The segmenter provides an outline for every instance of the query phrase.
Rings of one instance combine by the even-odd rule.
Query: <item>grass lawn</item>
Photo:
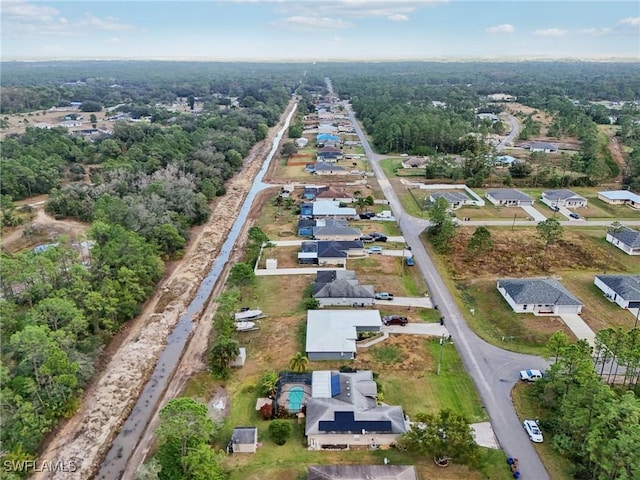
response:
[[[532,385],[517,384],[512,391],[512,397],[515,408],[520,420],[541,418],[541,428],[545,441],[540,444],[533,444],[551,478],[555,480],[573,480],[571,473],[572,469],[572,464],[565,459],[552,448],[549,436],[544,430],[544,418],[543,413],[538,406],[538,400],[531,393],[532,389]]]
[[[356,277],[361,285],[373,285],[376,292],[387,291],[392,293],[397,296],[422,296],[427,290],[426,284],[416,268],[404,266],[402,257],[376,255],[363,258],[356,258],[348,260],[347,264],[347,268],[356,271]]]

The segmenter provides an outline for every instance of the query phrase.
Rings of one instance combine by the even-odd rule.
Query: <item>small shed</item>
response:
[[[255,453],[257,448],[258,441],[258,432],[257,427],[235,427],[231,439],[233,453]]]
[[[240,367],[244,366],[246,359],[246,348],[242,347],[240,349],[239,347],[240,352],[239,354],[235,359],[230,362],[230,366],[233,367]]]

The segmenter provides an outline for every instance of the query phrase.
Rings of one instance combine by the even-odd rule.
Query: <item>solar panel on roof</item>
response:
[[[332,374],[331,377],[331,393],[332,397],[340,394],[340,378],[338,374]]]
[[[319,431],[332,432],[360,432],[363,430],[371,432],[392,432],[392,422],[387,420],[362,420],[356,421],[354,418],[354,412],[335,412],[334,415],[335,420],[329,421],[319,421],[318,426]]]

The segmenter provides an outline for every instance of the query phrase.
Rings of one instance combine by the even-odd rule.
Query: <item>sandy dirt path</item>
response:
[[[170,266],[152,298],[147,301],[140,316],[129,322],[107,348],[108,353],[99,372],[87,389],[78,412],[61,426],[50,438],[38,460],[74,462],[81,467],[75,472],[36,472],[31,478],[40,480],[49,479],[84,480],[95,475],[113,439],[133,408],[165,345],[167,337],[189,304],[226,238],[262,164],[271,148],[274,137],[282,124],[271,128],[266,139],[255,146],[245,160],[243,169],[227,183],[227,193],[212,204],[212,216],[207,224],[194,230],[190,244],[182,260]],[[181,390],[190,374],[203,369],[215,308],[215,303],[207,307],[200,319],[196,319],[195,331],[174,376],[177,381],[170,384],[161,404]],[[146,454],[155,430],[153,419],[130,464],[134,465]],[[228,266],[240,257],[240,245],[236,245]],[[216,285],[212,298],[216,296],[222,285],[222,281]],[[293,105],[293,100],[281,118],[285,119]]]

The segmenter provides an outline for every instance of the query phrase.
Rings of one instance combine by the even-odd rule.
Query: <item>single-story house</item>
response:
[[[353,195],[348,192],[343,188],[333,186],[329,186],[329,187],[325,189],[318,192],[315,199],[327,199],[336,201],[341,200],[347,202],[351,202],[353,199]]]
[[[414,466],[410,465],[316,465],[307,467],[307,480],[420,480]]]
[[[319,133],[323,133],[332,134],[337,132],[338,131],[337,127],[331,124],[326,123],[322,123],[318,125],[318,131]],[[328,115],[319,114],[320,121],[321,120],[333,120],[333,114],[326,114]],[[325,140],[325,144],[327,143]]]
[[[311,205],[310,214],[316,217],[325,218],[327,217],[349,219],[353,219],[357,218],[357,213],[355,208],[349,207],[341,207],[339,201],[329,200],[318,200],[310,204],[302,204],[305,205]],[[301,207],[301,215],[309,215],[308,213],[304,213]]]
[[[311,219],[299,219],[297,226],[297,232],[298,236],[305,236],[309,237],[313,235],[313,228],[316,224],[316,221]]]
[[[355,358],[358,332],[365,331],[379,331],[382,324],[379,310],[359,310],[307,310],[306,346],[307,357],[311,360],[351,360]]]
[[[504,206],[515,206],[519,207],[526,206],[532,206],[534,202],[532,198],[519,190],[506,188],[502,189],[487,190],[486,194],[486,198],[495,205]]]
[[[49,123],[45,122],[39,122],[37,123],[33,123],[32,126],[36,128],[49,130],[53,128],[53,125]]]
[[[604,292],[605,296],[623,308],[640,308],[640,275],[596,275],[594,278],[594,283],[598,288]]]
[[[353,270],[326,270],[317,272],[316,279],[313,286],[312,296],[319,301],[320,307],[329,306],[351,306],[355,304],[362,306],[370,306],[374,305],[374,287],[371,285],[360,285]]]
[[[316,157],[318,162],[332,163],[336,163],[337,161],[342,159],[345,155],[341,152],[318,152]]]
[[[417,157],[410,157],[402,161],[403,168],[419,168],[423,167],[429,162],[429,157],[419,156]]]
[[[339,148],[332,146],[326,146],[318,149],[317,152],[319,154],[328,154],[332,153],[342,155],[343,151]]]
[[[587,199],[570,190],[564,189],[560,189],[558,190],[549,190],[542,193],[541,198],[542,202],[551,207],[564,207],[566,208],[587,207]]]
[[[371,371],[359,371],[351,373],[341,373],[334,375],[330,372],[318,372],[328,377],[319,380],[330,380],[330,389],[322,389],[323,393],[318,392],[312,385],[312,396],[307,402],[305,431],[309,450],[336,449],[348,449],[352,447],[363,447],[374,448],[391,445],[410,428],[401,406],[377,406],[377,387]]]
[[[446,108],[447,106],[448,105],[444,102],[440,101],[435,101],[435,100],[431,102],[433,107],[440,108]]]
[[[349,175],[350,171],[343,167],[334,163],[328,162],[318,162],[314,165],[312,173],[319,175]]]
[[[606,235],[606,240],[629,255],[640,255],[640,231],[635,230],[627,227],[624,227],[621,231],[617,232],[608,231]]]
[[[258,432],[257,427],[235,427],[231,439],[233,453],[255,453],[258,445]]]
[[[516,313],[531,313],[539,315],[580,314],[583,304],[574,296],[557,280],[548,278],[525,278],[523,279],[497,279],[497,289]]]
[[[437,191],[432,193],[431,192],[429,199],[431,203],[435,202],[439,198],[444,198],[447,202],[449,204],[449,208],[453,210],[457,209],[465,205],[475,205],[476,201],[472,199],[465,194],[461,192],[455,191]]]
[[[529,148],[531,152],[557,153],[558,149],[557,145],[551,143],[545,142],[532,142]]]
[[[365,256],[364,243],[360,240],[353,240],[351,241],[304,241],[301,246],[301,250],[298,254],[298,260],[300,264],[336,265],[345,266],[347,258],[354,256]]]
[[[640,196],[628,190],[616,190],[614,191],[606,191],[598,192],[598,198],[603,201],[609,204],[618,205],[626,205],[631,207],[635,209],[640,209]]]
[[[328,218],[326,219],[318,219],[315,226],[312,229],[312,235],[315,240],[336,240],[340,241],[357,240],[362,236],[362,231],[344,224],[340,219],[334,220]]]
[[[328,133],[319,133],[316,137],[316,142],[319,144],[327,145],[331,144],[335,144],[340,142],[340,137],[336,135]]]
[[[490,113],[479,113],[475,116],[481,120],[489,120],[493,123],[496,123],[500,121],[500,119],[497,115]]]
[[[67,128],[71,128],[78,127],[82,126],[82,122],[77,120],[66,120],[59,123],[58,122],[58,126]]]
[[[328,189],[329,187],[325,185],[305,185],[303,191],[302,195],[304,199],[310,200],[314,200],[319,193]],[[311,164],[314,165],[316,164]]]
[[[497,101],[513,102],[517,100],[517,97],[513,95],[502,93],[496,93],[487,95],[488,100]]]

